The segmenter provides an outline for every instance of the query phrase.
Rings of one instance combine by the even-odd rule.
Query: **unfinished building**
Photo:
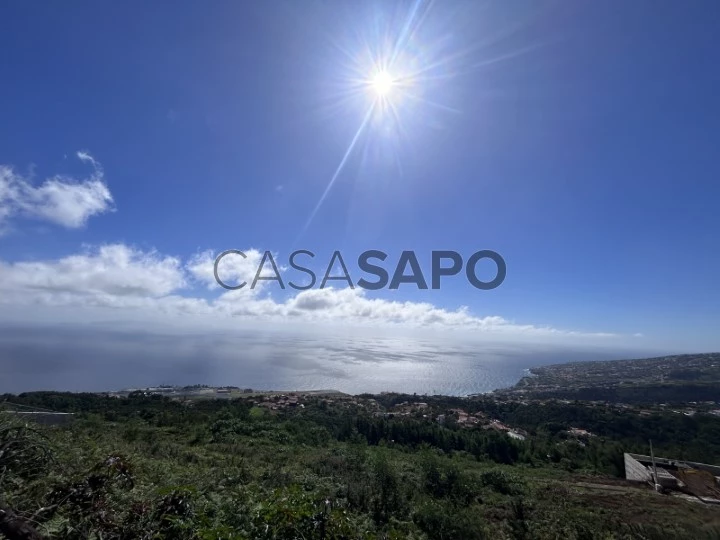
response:
[[[664,490],[682,493],[696,497],[706,503],[720,504],[720,466],[681,460],[676,460],[637,454],[624,453],[625,475],[627,480],[651,484]]]

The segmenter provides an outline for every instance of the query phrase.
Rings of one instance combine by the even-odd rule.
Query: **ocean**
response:
[[[556,363],[651,356],[656,353],[573,345],[501,342],[444,336],[368,334],[352,331],[323,334],[278,332],[274,330],[239,332],[158,333],[73,327],[69,328],[0,328],[0,392],[14,393],[39,390],[106,391],[162,385],[188,385],[235,386],[260,390],[337,390],[351,394],[389,391],[423,394],[465,395],[483,393],[513,385],[533,367]]]

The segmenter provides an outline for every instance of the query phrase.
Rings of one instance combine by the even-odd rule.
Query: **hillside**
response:
[[[510,389],[499,390],[498,394],[531,397],[537,399],[557,398],[562,399],[619,402],[641,404],[669,403],[673,404],[712,401],[720,401],[720,353],[707,353],[670,356],[645,359],[581,362],[552,365],[533,368],[530,376],[525,377]]]
[[[126,397],[62,393],[34,393],[0,397],[19,405],[72,413],[75,421],[62,426],[23,426],[9,410],[0,415],[0,531],[7,532],[10,520],[33,527],[33,535],[8,538],[236,540],[355,539],[473,540],[478,539],[612,539],[717,538],[720,522],[718,508],[685,498],[655,493],[648,486],[624,481],[623,452],[643,452],[650,436],[661,455],[708,462],[720,462],[720,417],[701,414],[691,417],[664,412],[645,417],[632,411],[594,405],[505,401],[493,397],[467,398],[389,394],[374,396],[299,396],[268,396],[234,399],[180,399],[134,393]]]

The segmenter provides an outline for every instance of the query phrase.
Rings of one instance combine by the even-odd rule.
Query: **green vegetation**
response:
[[[710,462],[720,461],[720,419],[710,415],[659,414],[646,417],[608,407],[593,407],[581,404],[500,402],[492,399],[424,398],[423,412],[391,417],[380,415],[401,402],[419,402],[419,397],[391,395],[328,400],[315,395],[305,398],[302,407],[274,411],[243,399],[174,401],[164,397],[135,394],[123,399],[87,394],[34,393],[0,398],[16,403],[76,413],[76,421],[64,427],[22,426],[12,414],[0,414],[0,524],[0,532],[14,539],[7,527],[8,515],[45,537],[75,539],[458,539],[509,539],[716,538],[720,520],[718,508],[655,493],[622,480],[622,451],[644,451],[647,438],[652,437],[658,454]],[[459,407],[486,415],[528,432],[526,441],[515,441],[499,430],[437,423],[435,415]],[[580,439],[566,432],[575,425],[595,434]]]

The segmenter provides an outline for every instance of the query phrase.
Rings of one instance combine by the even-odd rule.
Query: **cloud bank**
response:
[[[104,308],[118,312],[125,310],[130,318],[157,315],[176,318],[186,316],[204,318],[219,323],[223,320],[248,319],[281,323],[341,323],[349,325],[398,326],[417,328],[456,329],[503,336],[556,337],[572,337],[599,340],[616,337],[613,333],[583,332],[515,323],[498,316],[476,316],[466,306],[453,310],[443,309],[426,302],[402,302],[369,297],[363,289],[316,288],[291,294],[282,299],[275,299],[268,292],[268,282],[259,281],[256,288],[246,287],[237,291],[228,291],[218,288],[213,275],[214,252],[205,251],[186,260],[152,251],[145,251],[123,244],[111,244],[85,248],[82,252],[53,260],[6,262],[0,261],[0,305],[19,307],[41,307]],[[257,250],[248,249],[246,259],[227,257],[228,265],[221,271],[236,280],[252,282],[262,256]]]

